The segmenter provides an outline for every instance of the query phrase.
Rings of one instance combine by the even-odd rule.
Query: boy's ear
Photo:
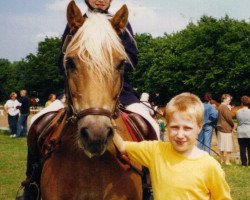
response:
[[[111,21],[111,23],[113,27],[117,32],[118,33],[119,33],[123,30],[124,30],[127,25],[128,21],[128,9],[126,5],[124,4],[116,13],[112,18]]]
[[[67,10],[67,17],[68,25],[69,27],[71,32],[76,32],[83,24],[85,19],[82,14],[80,10],[77,6],[75,2],[75,1],[72,0],[68,5]]]

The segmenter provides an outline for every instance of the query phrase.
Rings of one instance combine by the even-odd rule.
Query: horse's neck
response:
[[[126,126],[123,121],[121,117],[119,117],[115,120],[117,127],[117,131],[119,135],[124,139],[122,140],[128,141],[132,141],[132,139],[128,131]]]

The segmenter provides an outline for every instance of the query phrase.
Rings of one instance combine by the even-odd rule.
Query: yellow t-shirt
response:
[[[210,199],[219,200],[226,200],[231,199],[229,186],[225,180],[225,175],[219,163],[214,158],[207,154],[201,157],[193,159],[180,154],[175,151],[170,143],[155,141],[145,141],[140,143],[130,142],[125,142],[125,148],[128,155],[131,159],[145,166],[149,169],[152,183],[154,198],[156,200],[206,200]]]

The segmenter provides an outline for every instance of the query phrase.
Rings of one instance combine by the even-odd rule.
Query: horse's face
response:
[[[78,130],[76,138],[78,146],[85,151],[89,157],[102,155],[105,151],[108,143],[113,135],[113,131],[111,123],[111,116],[102,113],[103,110],[113,114],[115,109],[118,97],[122,87],[121,81],[124,60],[127,60],[127,56],[116,32],[124,29],[127,23],[128,11],[125,5],[115,14],[113,18],[109,20],[103,14],[94,14],[85,19],[83,18],[81,13],[73,1],[69,4],[67,11],[68,24],[72,32],[76,32],[66,50],[64,66],[67,74],[69,93],[75,112],[80,113],[88,109],[96,108],[102,111],[95,113],[90,113],[85,116],[78,118],[77,124]]]

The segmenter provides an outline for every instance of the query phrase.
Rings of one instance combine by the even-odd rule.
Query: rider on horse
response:
[[[128,23],[125,31],[121,32],[119,35],[126,52],[131,62],[126,62],[124,67],[123,82],[123,87],[121,92],[119,98],[120,103],[129,111],[136,113],[140,115],[150,123],[152,127],[155,131],[158,138],[160,133],[159,126],[155,120],[151,116],[148,112],[145,111],[144,106],[136,96],[134,92],[133,88],[129,82],[128,73],[132,71],[134,67],[136,67],[138,61],[137,54],[138,53],[136,43],[133,37],[133,31],[130,23]],[[85,2],[88,7],[88,11],[84,15],[86,18],[92,12],[98,12],[110,15],[108,11],[112,0],[85,0]],[[63,64],[64,60],[64,56],[63,51],[60,56],[59,64],[60,70],[64,75],[64,66]],[[63,45],[67,37],[70,33],[70,29],[68,25],[67,25],[64,32],[62,42]]]

